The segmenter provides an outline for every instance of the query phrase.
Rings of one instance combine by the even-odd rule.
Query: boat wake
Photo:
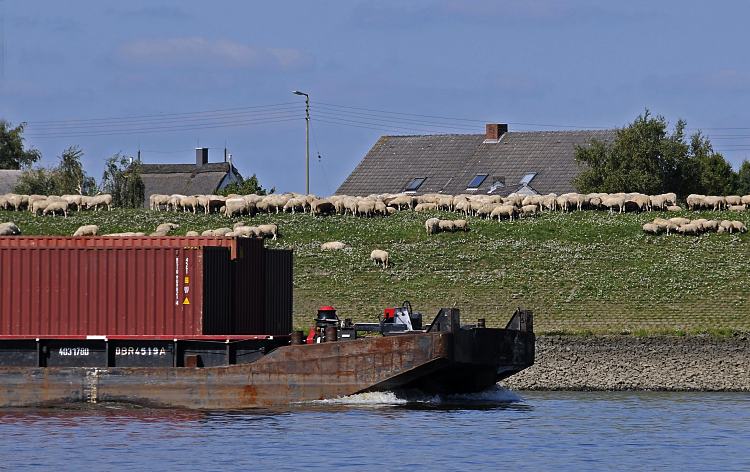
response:
[[[439,407],[443,406],[486,407],[505,405],[522,401],[522,397],[514,392],[496,385],[480,392],[459,394],[429,394],[415,390],[376,392],[368,392],[332,399],[321,400],[314,403],[321,404],[382,407],[380,406],[398,406],[405,405],[412,406]]]

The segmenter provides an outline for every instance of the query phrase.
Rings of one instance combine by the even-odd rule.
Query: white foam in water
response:
[[[469,405],[482,405],[518,402],[523,399],[514,392],[496,385],[486,390],[474,393],[434,395],[416,391],[394,392],[370,392],[332,399],[322,400],[314,403],[368,406],[403,405],[411,403],[441,405],[441,404],[458,405],[464,404]]]

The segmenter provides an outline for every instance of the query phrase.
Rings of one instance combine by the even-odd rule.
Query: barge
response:
[[[0,244],[0,379],[0,407],[58,406],[80,403],[120,402],[148,406],[205,409],[228,409],[278,406],[374,391],[415,388],[429,393],[476,392],[534,364],[533,314],[519,308],[504,328],[487,328],[481,319],[475,324],[462,324],[458,308],[444,308],[423,329],[420,316],[407,306],[387,310],[379,323],[340,322],[332,310],[321,310],[308,337],[291,330],[291,253],[267,257],[275,261],[270,269],[264,265],[266,248],[243,251],[244,242],[193,241],[189,247],[180,238],[140,243],[138,247],[103,247],[89,241],[54,241],[55,247],[30,237],[28,243]],[[258,327],[268,327],[266,334],[251,334]],[[246,293],[264,297],[262,304]],[[254,271],[254,277],[241,276]]]

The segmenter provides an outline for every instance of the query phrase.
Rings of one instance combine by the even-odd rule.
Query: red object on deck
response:
[[[387,319],[393,319],[395,318],[395,314],[396,308],[388,308],[384,309],[384,318]]]
[[[118,248],[96,249],[72,248],[2,247],[0,251],[0,335],[12,336],[119,335],[187,335],[191,336],[232,333],[230,249],[214,247],[194,248]]]

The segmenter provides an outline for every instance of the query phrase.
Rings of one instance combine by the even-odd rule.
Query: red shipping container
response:
[[[62,336],[71,335],[182,335],[225,334],[231,331],[231,270],[228,249],[212,247],[198,248],[119,248],[97,249],[25,247],[0,247],[0,335]]]

